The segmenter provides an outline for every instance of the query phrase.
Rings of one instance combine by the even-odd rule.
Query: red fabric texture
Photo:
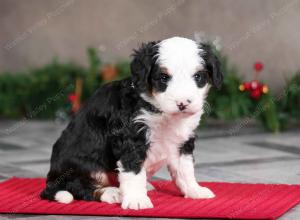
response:
[[[202,186],[209,187],[217,196],[212,199],[202,199],[196,200],[183,198],[178,191],[172,182],[166,181],[153,181],[152,183],[156,189],[148,193],[154,205],[154,208],[141,210],[122,210],[119,204],[109,204],[101,202],[74,201],[70,204],[62,204],[55,202],[51,202],[39,199],[39,194],[45,186],[45,179],[39,178],[31,179],[14,177],[4,182],[0,183],[0,213],[16,214],[20,213],[33,214],[90,215],[109,216],[132,216],[155,217],[184,218],[203,218],[258,219],[275,219],[283,214],[300,202],[300,185],[264,184],[251,184],[231,183],[215,182],[201,183]]]

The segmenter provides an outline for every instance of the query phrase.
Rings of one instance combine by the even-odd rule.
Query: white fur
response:
[[[199,186],[194,175],[193,159],[191,155],[180,155],[179,148],[194,135],[194,131],[198,125],[202,115],[206,96],[210,86],[208,84],[202,88],[198,88],[193,77],[197,71],[204,69],[204,61],[200,56],[203,52],[196,42],[183,38],[175,37],[163,41],[159,44],[159,48],[157,60],[159,66],[165,68],[172,79],[168,83],[166,91],[157,93],[153,92],[152,97],[142,93],[141,98],[155,106],[162,111],[162,114],[155,114],[142,109],[141,114],[136,117],[134,121],[145,123],[149,128],[147,135],[148,143],[150,143],[150,147],[147,153],[147,157],[144,163],[144,168],[149,178],[164,165],[168,165],[171,175],[179,188],[186,197],[193,198],[211,198],[215,195],[209,189]],[[177,104],[181,102],[185,103],[188,98],[191,102],[185,111],[179,113]]]
[[[143,110],[141,114],[137,117],[135,121],[143,122],[150,128],[149,130],[150,132],[148,136],[150,145],[145,162],[144,163],[144,167],[147,173],[147,177],[149,178],[164,165],[168,164],[172,158],[179,158],[179,147],[193,135],[193,131],[198,125],[202,112],[202,111],[192,115],[171,115],[163,114],[161,115],[153,114],[144,110]]]
[[[62,203],[67,204],[71,203],[74,199],[72,194],[70,192],[66,191],[58,191],[55,195],[55,200],[58,202]]]
[[[215,196],[214,195],[208,188],[199,186],[194,175],[194,168],[193,159],[191,155],[186,155],[182,154],[179,158],[173,158],[172,162],[171,160],[168,167],[172,177],[183,194],[186,198],[192,198],[196,199],[201,198],[212,198]]]
[[[168,166],[172,178],[184,196],[188,198],[198,199],[199,198],[213,198],[214,194],[207,188],[199,186],[194,175],[194,167],[192,155],[179,155],[179,149],[183,143],[187,141],[193,134],[194,129],[197,127],[202,114],[202,110],[192,115],[180,115],[154,114],[143,110],[141,115],[136,118],[136,121],[143,122],[150,128],[149,139],[150,147],[147,153],[147,156],[143,168],[145,169],[148,179],[164,165]]]
[[[120,189],[117,187],[106,187],[102,189],[102,194],[100,198],[100,199],[102,202],[106,202],[110,204],[117,203],[121,203],[121,198]]]
[[[197,87],[194,78],[194,74],[204,69],[204,60],[200,55],[204,52],[195,41],[189,39],[178,37],[174,37],[162,41],[157,45],[159,46],[157,60],[158,65],[162,68],[164,68],[171,77],[170,81],[168,83],[166,91],[157,93],[153,92],[153,99],[152,103],[155,102],[157,107],[166,113],[173,114],[178,112],[178,103],[188,104],[187,100],[192,101],[184,112],[189,113],[195,113],[199,111],[203,108],[204,103],[209,87],[208,85],[202,88]]]
[[[135,209],[135,210],[148,208],[152,208],[153,206],[150,199],[147,195],[147,182],[146,173],[144,169],[141,170],[140,173],[136,174],[132,172],[124,172],[122,166],[119,161],[118,163],[119,171],[120,193],[121,191],[122,202],[121,207],[124,209]]]

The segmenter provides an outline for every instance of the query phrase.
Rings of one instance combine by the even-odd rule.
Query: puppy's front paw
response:
[[[150,199],[147,195],[125,195],[123,198],[122,205],[120,206],[124,209],[132,209],[136,210],[149,208],[153,208],[153,205]]]
[[[200,199],[205,199],[214,198],[215,196],[213,192],[209,189],[205,187],[197,186],[196,187],[192,187],[189,189],[188,190],[185,196],[185,198]]]

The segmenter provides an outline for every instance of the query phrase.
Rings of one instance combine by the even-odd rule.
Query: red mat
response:
[[[154,209],[137,210],[122,210],[119,204],[109,204],[98,202],[75,201],[67,205],[39,199],[39,194],[45,185],[45,180],[40,178],[32,179],[16,178],[12,178],[0,184],[0,213],[18,214],[16,213],[46,214],[92,215],[111,216],[138,216],[180,218],[209,218],[252,219],[275,219],[300,202],[300,185],[252,184],[228,183],[203,183],[200,185],[209,187],[216,194],[216,198],[207,200],[199,200],[185,199],[181,197],[173,183],[166,181],[156,181],[152,182],[156,189],[148,193],[154,205]]]

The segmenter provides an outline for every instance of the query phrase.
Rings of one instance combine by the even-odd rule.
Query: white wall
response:
[[[48,62],[55,56],[65,60],[71,60],[86,64],[86,48],[89,46],[98,47],[105,62],[114,61],[120,58],[127,58],[133,49],[142,41],[157,40],[177,35],[193,38],[195,32],[205,32],[212,40],[217,36],[221,37],[221,41],[224,51],[237,66],[246,79],[252,79],[252,65],[254,61],[259,60],[263,61],[267,67],[260,77],[274,88],[281,88],[286,78],[300,68],[300,0],[212,0],[124,0],[25,0],[0,0],[0,71],[9,70],[15,71],[34,66],[38,66]]]

